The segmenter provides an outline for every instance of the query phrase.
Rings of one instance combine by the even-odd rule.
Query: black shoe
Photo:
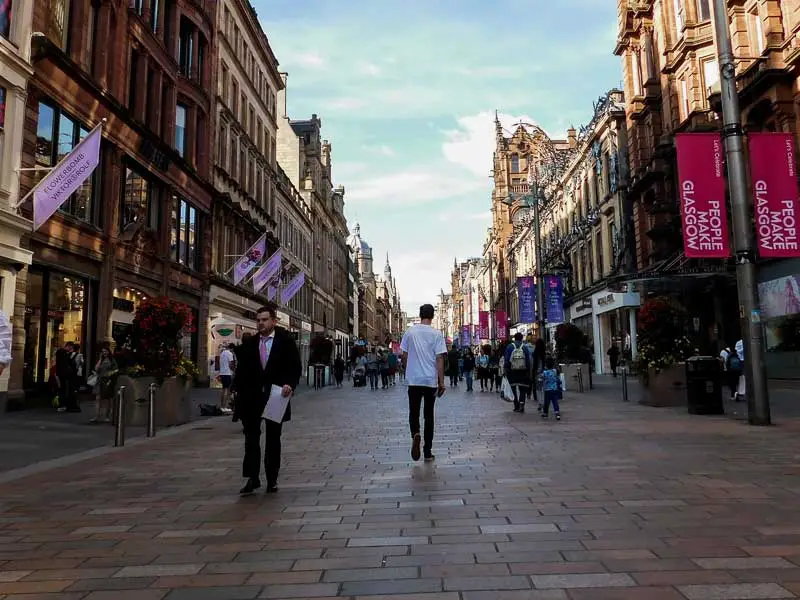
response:
[[[421,437],[419,433],[416,433],[413,437],[411,452],[411,456],[414,461],[419,461],[421,452],[420,449]]]
[[[277,483],[278,482],[271,482],[273,483],[268,483],[266,491],[268,493],[277,493],[279,490]]]
[[[244,486],[240,491],[240,495],[248,495],[252,494],[261,487],[260,479],[256,479],[250,478]]]
[[[525,412],[525,408],[524,404],[521,404],[518,412],[520,413],[524,413]]]
[[[518,402],[514,402],[514,407],[513,412],[519,412],[520,408],[520,406]]]
[[[435,456],[429,453],[425,455],[424,460],[426,462],[433,462],[435,458]]]

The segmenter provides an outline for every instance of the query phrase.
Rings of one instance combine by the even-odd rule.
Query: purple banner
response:
[[[301,270],[281,291],[280,298],[281,304],[286,305],[296,294],[302,287],[305,281],[305,274]]]
[[[271,301],[273,301],[275,298],[278,292],[278,288],[273,285],[269,285],[268,287],[267,294],[267,299]]]
[[[36,230],[56,212],[59,208],[91,175],[99,163],[99,157],[102,135],[99,124],[37,184],[33,193],[33,230]]]
[[[264,286],[268,282],[280,271],[282,260],[282,255],[281,250],[277,250],[255,273],[252,280],[255,292],[258,293]]]
[[[565,321],[563,305],[563,284],[560,277],[552,276],[545,276],[545,292],[546,296],[545,300],[547,323],[561,323]]]
[[[266,251],[266,233],[259,238],[243,256],[238,259],[234,266],[234,272],[233,276],[234,284],[238,285],[263,258]]]
[[[519,323],[534,323],[536,319],[535,301],[536,295],[536,287],[533,277],[517,277],[517,286],[519,305]]]
[[[467,348],[470,344],[470,326],[465,324],[462,328],[461,334],[460,345]]]

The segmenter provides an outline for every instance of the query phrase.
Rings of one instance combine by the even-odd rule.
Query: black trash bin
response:
[[[719,415],[724,414],[724,407],[722,399],[721,365],[717,358],[709,356],[695,356],[686,360],[686,385],[688,410],[689,414],[708,415]]]

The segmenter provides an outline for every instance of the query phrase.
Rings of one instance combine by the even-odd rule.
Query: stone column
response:
[[[108,245],[100,272],[100,282],[98,287],[97,310],[97,336],[99,341],[113,344],[111,315],[113,307],[113,290],[115,286],[116,252],[120,218],[120,202],[109,202],[106,206],[110,209],[105,212],[105,218],[102,226],[104,231],[108,233],[109,237]],[[108,198],[120,198],[122,175],[121,169],[122,157],[120,151],[114,146],[109,145],[104,148],[102,164],[103,172],[102,182],[103,182],[102,196]]]
[[[637,313],[635,308],[632,307],[628,309],[629,317],[630,341],[631,356],[634,361],[638,354],[637,317]]]

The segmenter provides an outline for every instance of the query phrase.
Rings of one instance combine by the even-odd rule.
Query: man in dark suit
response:
[[[267,492],[278,492],[277,482],[280,466],[282,424],[262,418],[272,386],[281,387],[283,396],[288,398],[292,396],[301,376],[301,360],[294,338],[284,329],[277,326],[277,308],[275,304],[268,304],[257,311],[258,334],[242,341],[237,353],[237,366],[234,383],[237,393],[234,416],[242,420],[245,436],[245,454],[243,462],[243,476],[248,480],[239,493],[249,495],[261,486],[260,478],[261,450],[260,441],[262,419],[265,424],[265,444],[263,457],[267,481]],[[291,406],[289,403],[283,418],[283,423],[291,420]]]

